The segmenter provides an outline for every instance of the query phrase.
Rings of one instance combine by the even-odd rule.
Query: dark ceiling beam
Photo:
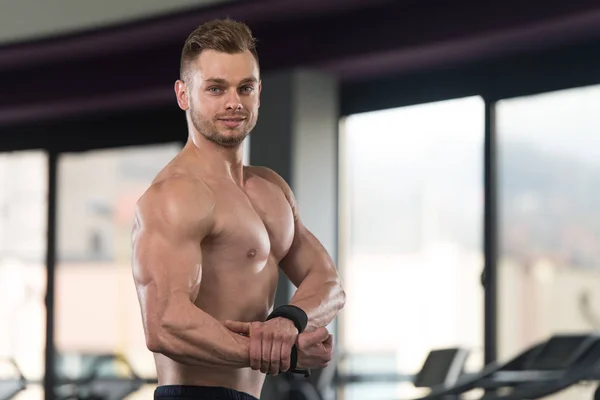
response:
[[[142,109],[146,107],[150,108],[158,104],[166,104],[171,98],[173,107],[177,107],[174,92],[166,87],[161,88],[153,88],[136,91],[106,94],[102,95],[82,97],[75,97],[41,103],[37,103],[0,107],[0,126],[7,126],[29,121],[49,121],[65,119],[77,115],[81,116],[108,113],[118,110],[122,111]]]
[[[479,95],[492,102],[499,100],[557,91],[561,90],[600,84],[600,41],[590,42],[556,48],[548,51],[495,59],[491,59],[466,65],[457,65],[409,74],[388,75],[373,79],[342,84],[340,98],[340,113],[346,115]]]
[[[70,61],[114,54],[149,51],[153,48],[173,44],[180,45],[191,31],[201,23],[214,19],[227,17],[244,21],[253,26],[280,25],[290,21],[338,12],[342,10],[360,9],[367,4],[383,4],[390,3],[394,0],[237,0],[206,7],[149,18],[127,24],[107,27],[52,37],[27,43],[17,43],[0,47],[0,70],[35,66],[40,64]]]
[[[286,68],[303,67],[324,69],[339,75],[342,81],[363,81],[379,76],[405,74],[537,50],[600,37],[600,5],[597,0],[494,1],[466,0],[450,2],[446,0],[246,0],[188,14],[184,13],[122,27],[103,30],[79,36],[33,43],[0,50],[0,126],[35,119],[45,120],[101,111],[122,110],[129,107],[174,105],[173,84],[178,75],[180,49],[187,33],[202,21],[227,15],[248,22],[258,38],[262,70],[266,72]]]
[[[600,7],[598,9],[552,19],[548,21],[534,22],[528,25],[490,31],[463,37],[437,41],[387,50],[372,54],[364,54],[317,63],[316,68],[330,72],[345,81],[365,80],[383,75],[395,75],[458,65],[463,65],[495,58],[509,57],[534,53],[600,38]]]

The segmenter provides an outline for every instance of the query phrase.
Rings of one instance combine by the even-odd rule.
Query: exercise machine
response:
[[[383,374],[379,373],[375,374],[355,374],[341,373],[337,370],[332,380],[332,384],[336,387],[351,384],[373,382],[397,383],[406,382],[411,383],[414,387],[429,389],[450,387],[458,382],[459,379],[465,375],[465,368],[466,362],[470,353],[469,349],[460,347],[434,349],[429,352],[420,370],[414,375],[409,374],[391,373]]]
[[[26,389],[26,380],[14,359],[10,358],[7,359],[3,358],[0,361],[0,370],[2,373],[0,376],[0,400],[9,400],[22,391]]]
[[[147,382],[138,376],[125,358],[116,354],[75,354],[73,355],[62,355],[58,356],[57,381],[54,391],[57,400],[120,400],[137,391]],[[68,365],[70,361],[76,363],[79,367],[74,374],[68,372]]]
[[[453,385],[439,385],[433,388],[429,394],[416,400],[448,400],[460,399],[463,394],[475,389],[483,389],[485,393],[481,400],[523,400],[538,399],[556,393],[576,384],[587,381],[600,381],[600,337],[595,334],[581,334],[579,335],[556,335],[543,342],[530,347],[506,363],[493,363],[484,367],[478,374],[464,374]]]

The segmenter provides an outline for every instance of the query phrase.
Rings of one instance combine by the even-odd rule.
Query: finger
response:
[[[228,329],[234,332],[241,334],[246,334],[246,335],[250,334],[250,323],[243,322],[237,321],[232,321],[228,320],[224,322],[224,324]]]
[[[272,333],[263,335],[262,346],[262,355],[260,371],[267,374],[270,370],[270,365],[273,339],[272,338]]]
[[[270,374],[275,376],[280,372],[281,362],[280,357],[281,359],[281,350],[283,341],[276,335],[272,343],[270,358]]]
[[[280,355],[280,371],[282,372],[288,372],[291,366],[291,353],[293,344],[284,341],[281,346]]]
[[[262,337],[251,337],[250,346],[250,363],[251,369],[256,370],[261,370],[262,350]]]
[[[329,335],[329,336],[323,344],[323,345],[325,352],[325,362],[322,367],[323,368],[327,367],[329,365],[333,358],[333,335]]]
[[[331,361],[333,357],[333,337],[331,334],[330,337],[326,340],[327,344],[324,345],[326,351],[328,355],[329,361]]]
[[[240,334],[235,338],[236,342],[240,343],[241,344],[245,347],[249,348],[251,342],[249,336]]]
[[[310,346],[324,342],[328,338],[329,334],[326,328],[319,328],[312,332],[303,333],[298,337],[303,339],[302,346]]]
[[[318,328],[315,332],[316,340],[318,340],[318,342],[316,343],[321,343],[329,338],[329,336],[331,336],[329,332],[326,328],[322,327],[323,328]]]
[[[250,362],[252,370],[260,370],[261,366],[262,352],[262,334],[260,329],[256,329],[256,327],[253,323],[251,326],[251,331],[250,335],[251,339],[250,348]]]

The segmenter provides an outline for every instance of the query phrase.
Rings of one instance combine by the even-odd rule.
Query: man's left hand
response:
[[[292,321],[286,318],[278,317],[265,322],[250,322],[228,321],[224,322],[225,327],[234,332],[245,335],[250,336],[250,364],[252,369],[273,375],[288,371],[291,365],[291,351],[298,337],[298,330]]]

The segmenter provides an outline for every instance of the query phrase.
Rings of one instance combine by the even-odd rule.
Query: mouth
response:
[[[245,118],[235,117],[231,118],[220,118],[219,121],[228,127],[236,127],[242,124],[245,120]]]

